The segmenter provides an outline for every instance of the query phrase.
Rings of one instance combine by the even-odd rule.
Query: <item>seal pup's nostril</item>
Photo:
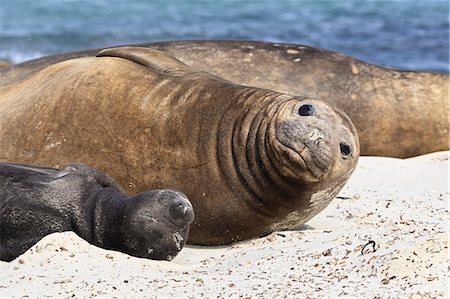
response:
[[[180,202],[176,203],[173,203],[169,208],[169,213],[171,221],[171,222],[175,222],[177,224],[181,224],[188,223],[190,218],[191,211],[191,207],[188,205],[184,203]]]
[[[299,115],[304,116],[312,116],[314,113],[314,107],[312,105],[306,104],[300,107],[298,111]]]

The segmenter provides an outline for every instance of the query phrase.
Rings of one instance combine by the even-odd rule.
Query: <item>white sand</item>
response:
[[[160,262],[136,258],[92,246],[72,233],[55,234],[48,236],[19,258],[10,263],[1,262],[0,297],[5,298],[41,298],[46,297],[75,298],[171,298],[218,298],[337,298],[440,298],[448,296],[448,239],[447,204],[449,199],[448,172],[450,152],[442,152],[405,160],[370,157],[362,157],[357,170],[348,184],[329,207],[309,222],[306,229],[273,234],[267,237],[240,243],[231,246],[205,248],[187,247],[171,262]],[[369,245],[361,255],[361,248],[370,240],[376,241],[376,251]]]

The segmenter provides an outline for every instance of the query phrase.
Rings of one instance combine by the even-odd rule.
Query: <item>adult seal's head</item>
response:
[[[194,218],[194,212],[191,204],[184,194],[176,191],[161,189],[163,190],[154,190],[138,194],[124,201],[123,202],[115,222],[117,233],[115,243],[121,246],[120,250],[124,252],[131,252],[135,256],[161,260],[171,260],[184,246],[187,240],[190,225]]]
[[[356,130],[348,117],[338,109],[334,109],[320,101],[309,99],[303,100],[292,100],[282,104],[276,113],[268,130],[268,142],[267,153],[272,162],[283,176],[285,181],[294,180],[298,182],[295,186],[307,194],[309,199],[304,207],[304,202],[299,201],[299,207],[291,212],[279,222],[270,225],[269,231],[291,228],[303,224],[327,206],[340,190],[348,179],[356,166],[360,151],[358,138]],[[295,189],[291,190],[295,195]]]
[[[225,140],[219,145],[222,171],[227,181],[242,186],[240,199],[251,198],[247,203],[261,215],[271,218],[273,222],[268,224],[264,229],[265,233],[294,227],[304,223],[326,207],[343,186],[355,168],[359,157],[359,141],[355,127],[345,113],[318,100],[275,94],[267,91],[263,94],[253,93],[251,104],[237,114],[234,108],[227,111],[220,128],[220,136]],[[238,192],[239,188],[233,187]]]
[[[321,101],[311,100],[294,100],[284,103],[275,114],[268,129],[268,154],[272,161],[277,164],[279,170],[283,175],[305,182],[317,183],[328,179],[341,178],[353,169],[359,155],[359,145],[356,131],[347,116],[338,110],[332,109]]]

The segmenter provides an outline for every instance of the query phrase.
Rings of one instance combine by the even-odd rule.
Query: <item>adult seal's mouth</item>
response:
[[[311,157],[311,151],[306,145],[302,144],[297,148],[292,145],[285,142],[277,138],[273,144],[275,150],[274,152],[276,156],[278,161],[283,161],[283,163],[287,164],[291,167],[285,167],[281,170],[286,174],[290,176],[297,177],[300,172],[303,177],[309,181],[314,182],[318,182],[325,175],[322,169],[315,165],[314,161]]]
[[[273,145],[275,150],[275,154],[280,162],[284,164],[284,168],[289,169],[290,176],[310,182],[318,182],[328,174],[331,170],[332,160],[328,144],[327,135],[315,124],[310,125],[293,118],[287,118],[275,126],[275,136]]]

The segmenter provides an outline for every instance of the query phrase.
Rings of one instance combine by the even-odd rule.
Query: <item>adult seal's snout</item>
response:
[[[345,144],[349,149],[351,144],[353,148],[358,148],[358,142],[356,137],[356,131],[349,120],[343,113],[334,111],[327,105],[322,102],[309,99],[286,104],[278,113],[275,119],[275,136],[271,138],[274,142],[276,151],[275,155],[279,159],[288,159],[292,162],[289,166],[291,167],[290,173],[300,176],[306,181],[317,182],[327,177],[332,171],[334,164],[344,163],[341,161],[342,144]],[[346,139],[345,143],[341,141]]]

